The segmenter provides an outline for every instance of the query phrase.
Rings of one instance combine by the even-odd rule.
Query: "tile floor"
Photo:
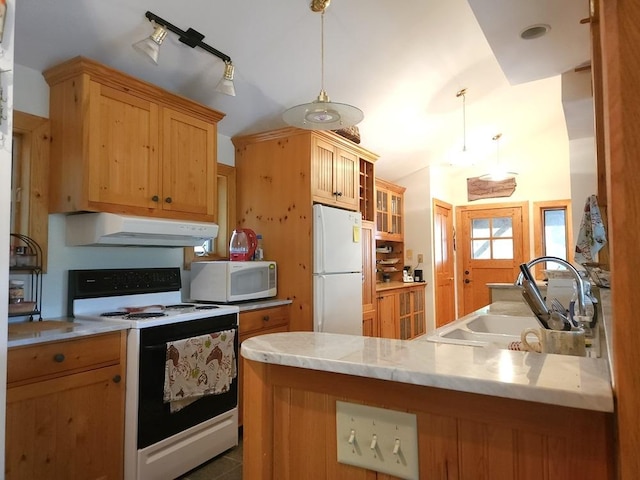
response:
[[[180,477],[179,480],[242,480],[242,452],[243,446],[242,437],[239,435],[239,445],[217,456],[206,463]]]

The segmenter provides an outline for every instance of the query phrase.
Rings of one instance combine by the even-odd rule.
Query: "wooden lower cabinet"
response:
[[[58,342],[8,349],[8,370],[6,423],[5,479],[61,479],[122,479],[123,473],[124,409],[126,336],[125,331]]]
[[[384,338],[411,339],[426,333],[425,298],[425,284],[418,284],[400,288],[378,292],[377,313],[379,336]]]
[[[363,312],[363,316],[362,331],[363,336],[377,337],[379,336],[378,327],[377,317],[377,313],[374,309],[374,311]]]
[[[420,479],[479,480],[565,480],[569,479],[602,480],[615,478],[613,455],[613,414],[454,391],[368,378],[245,361],[245,392],[252,397],[252,405],[245,409],[243,474],[246,478],[288,480],[304,478],[310,480],[389,480],[395,477],[337,462],[336,400],[414,413],[417,417]]]
[[[290,313],[290,305],[273,307],[240,312],[239,319],[239,342],[241,347],[242,342],[255,336],[273,333],[285,332],[289,331]],[[243,367],[244,361],[241,354],[238,363],[238,418],[239,426],[243,425]]]

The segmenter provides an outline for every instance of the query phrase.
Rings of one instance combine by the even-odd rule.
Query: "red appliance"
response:
[[[257,237],[254,231],[250,229],[235,229],[232,234],[229,249],[231,261],[247,261],[252,260],[257,247]]]

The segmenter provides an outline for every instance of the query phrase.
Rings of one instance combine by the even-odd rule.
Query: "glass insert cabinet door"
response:
[[[387,191],[377,190],[376,193],[376,217],[377,227],[378,231],[389,232],[389,195]]]
[[[403,232],[403,199],[402,195],[396,194],[391,191],[379,189],[376,192],[376,213],[377,231],[393,235],[401,235]]]

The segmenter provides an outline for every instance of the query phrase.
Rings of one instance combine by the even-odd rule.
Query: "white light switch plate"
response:
[[[337,458],[338,462],[352,465],[384,473],[408,480],[419,480],[417,421],[415,414],[339,401],[336,401]]]

